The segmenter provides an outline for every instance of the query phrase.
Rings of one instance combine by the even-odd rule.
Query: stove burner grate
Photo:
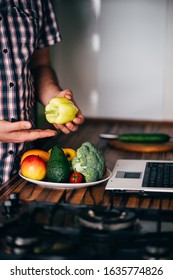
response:
[[[79,214],[79,220],[82,226],[88,228],[96,230],[113,231],[122,230],[130,228],[136,225],[137,221],[137,217],[135,213],[133,211],[129,211],[123,210],[122,211],[118,210],[101,209],[97,208],[92,208],[94,209],[83,209]]]

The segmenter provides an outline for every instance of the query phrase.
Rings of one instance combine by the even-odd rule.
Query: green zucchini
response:
[[[126,133],[128,134],[123,134],[118,136],[118,140],[122,141],[122,142],[139,143],[164,143],[169,141],[171,137],[169,135],[162,133]]]

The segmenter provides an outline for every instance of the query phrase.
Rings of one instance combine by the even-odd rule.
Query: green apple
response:
[[[45,114],[46,118],[49,123],[60,124],[64,124],[73,120],[75,117],[78,111],[78,108],[74,105],[72,101],[66,98],[62,97],[55,97],[50,100],[48,105],[46,105],[45,110]]]

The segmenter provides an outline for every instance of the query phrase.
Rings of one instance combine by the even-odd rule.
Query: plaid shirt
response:
[[[29,121],[34,125],[34,115],[35,99],[34,94],[33,79],[28,66],[28,63],[33,53],[36,49],[43,48],[54,44],[60,40],[59,32],[58,29],[50,0],[0,0],[0,120],[14,121],[25,120]],[[0,143],[0,184],[8,180],[12,174],[16,172],[19,167],[19,155],[24,148],[24,144],[4,143]]]

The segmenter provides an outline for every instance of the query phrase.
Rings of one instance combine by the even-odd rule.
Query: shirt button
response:
[[[9,86],[10,84],[10,88],[14,86],[14,83],[12,82],[10,82]]]
[[[8,49],[3,49],[3,53],[7,54],[8,53]]]
[[[12,117],[11,120],[11,122],[15,122],[16,120],[16,119]]]
[[[9,150],[9,154],[12,155],[14,152],[15,151]]]

